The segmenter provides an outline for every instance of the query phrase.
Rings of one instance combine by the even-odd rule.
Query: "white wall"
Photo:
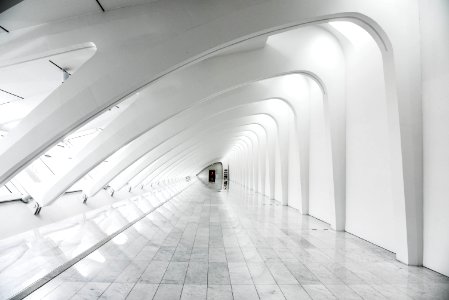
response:
[[[333,191],[332,166],[329,134],[325,128],[324,120],[323,103],[321,99],[317,99],[310,104],[310,158],[309,173],[310,179],[309,183],[310,187],[309,194],[309,214],[325,222],[330,223],[331,207],[331,201],[333,201]]]
[[[301,209],[301,180],[300,176],[301,176],[299,167],[296,167],[300,165],[299,156],[299,150],[298,139],[293,137],[294,134],[296,134],[296,131],[290,129],[289,148],[289,155],[288,162],[289,160],[288,179],[288,205],[296,209]],[[295,124],[291,124],[292,129],[294,125]]]
[[[396,247],[395,242],[394,204],[392,196],[391,183],[390,151],[387,115],[387,105],[381,54],[378,47],[372,38],[363,29],[353,24],[349,36],[351,43],[346,45],[347,96],[346,145],[346,172],[347,177],[346,188],[346,231],[391,251],[395,252]]]
[[[420,0],[421,17],[422,78],[423,113],[424,175],[424,252],[423,262],[424,266],[449,276],[449,146],[449,0],[436,0],[432,1]]]
[[[282,203],[282,196],[283,198],[282,191],[282,182],[281,171],[282,165],[281,167],[280,151],[278,146],[276,146],[275,149],[275,158],[274,156],[275,164],[275,192],[274,199]]]

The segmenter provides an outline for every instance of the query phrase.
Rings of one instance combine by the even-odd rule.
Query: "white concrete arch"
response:
[[[91,145],[86,146],[84,153],[79,159],[79,164],[86,164],[88,160],[87,153],[90,153],[98,158],[95,159],[96,163],[97,164],[105,159],[105,155],[109,155],[112,153],[113,149],[117,149],[117,146],[121,146],[124,145],[125,141],[129,141],[129,137],[131,137],[130,132],[119,135],[117,133],[121,131],[128,131],[120,127],[122,127],[121,123],[115,122],[110,126],[109,130],[112,134],[111,138],[116,146],[110,145],[98,146],[105,143],[101,141],[101,136],[94,140],[97,145]],[[131,109],[127,109],[127,118],[130,120],[122,123],[123,124],[128,124],[127,126],[132,127],[135,132],[136,128],[136,124],[138,123],[136,120],[136,114],[141,114],[145,124],[145,128],[151,128],[151,124],[147,124],[147,120],[152,117],[148,113],[144,113],[145,111],[141,105],[136,105]],[[188,71],[188,78],[190,78],[189,82],[184,85],[191,88],[189,89],[195,92],[199,90],[204,93],[204,89],[195,89],[195,82],[201,82],[207,78],[194,78],[193,74]],[[158,115],[163,115],[162,111],[156,108],[147,101],[144,104],[152,111],[158,111]],[[178,101],[185,102],[186,95],[186,91],[183,90],[182,96]],[[102,154],[100,153],[105,150],[100,150],[98,147],[105,149],[108,149],[108,153]],[[223,78],[219,82],[226,82],[225,78],[226,74],[223,74]],[[64,188],[68,188],[69,182],[64,184]],[[135,137],[139,135],[139,131],[134,133]],[[290,63],[287,67],[289,68],[294,67]],[[122,142],[117,138],[122,135]],[[73,182],[73,178],[67,181]],[[193,70],[194,73],[199,71],[198,70]],[[208,74],[204,74],[204,76],[209,76]],[[119,126],[118,127],[113,125],[115,124]],[[101,155],[104,158],[100,159]],[[275,64],[273,66],[279,67]],[[268,57],[264,57],[265,60]],[[226,64],[229,62],[226,60]],[[199,70],[203,70],[200,67]],[[260,76],[258,74],[256,78]],[[153,95],[156,97],[158,95]],[[108,130],[107,128],[104,132]],[[57,189],[53,189],[56,191]],[[253,62],[254,65],[254,59]]]
[[[186,161],[190,160],[195,161],[197,164],[199,159],[204,161],[204,157],[205,153],[201,151],[185,151],[181,157],[177,157],[173,158],[166,162],[165,161],[166,165],[162,168],[160,166],[155,170],[153,172],[148,179],[148,183],[155,182],[159,182],[166,178],[163,173],[169,172],[167,171],[178,167],[179,162],[186,165]],[[237,140],[244,141],[246,136],[244,134],[233,132],[235,133],[230,133],[229,138],[231,142]],[[211,151],[217,151],[222,148],[222,145],[215,145],[211,147]],[[207,159],[210,160],[210,157]],[[193,170],[189,171],[192,172]]]
[[[153,160],[149,160],[147,161],[143,161],[138,167],[127,174],[124,178],[119,180],[116,187],[120,188],[124,186],[128,182],[134,187],[138,186],[147,175],[147,164]],[[263,124],[263,121],[258,120],[262,116],[258,116],[256,115],[250,118],[255,120],[253,121],[255,122],[260,122],[260,124]],[[264,126],[264,135],[265,141],[268,134],[268,133]],[[119,178],[120,176],[122,174],[119,174]],[[249,118],[248,121],[250,121],[250,120]],[[262,126],[264,125],[259,125]]]
[[[242,141],[246,140],[248,143],[248,147],[252,150],[258,146],[258,138],[256,134],[252,131],[248,125],[240,125],[237,127],[232,127],[238,129],[239,129],[239,134],[241,134],[241,139]],[[192,162],[190,159],[186,160],[180,160],[178,157],[178,161],[184,161],[185,168],[189,170],[198,170],[197,162]],[[165,173],[176,172],[176,170],[172,170],[166,169],[162,166],[158,168]],[[221,157],[226,150],[222,150],[221,154],[216,154],[219,156],[214,156],[213,152],[210,153],[209,156],[216,157]],[[207,158],[202,155],[198,155],[202,160]],[[256,189],[255,185],[251,185],[251,189]],[[251,179],[255,176],[253,172],[253,175]],[[178,165],[173,167],[178,168]],[[251,138],[248,137],[251,136]],[[170,175],[165,175],[168,176]]]
[[[205,118],[203,117],[208,113],[204,110],[199,111],[192,111],[189,117],[189,123],[184,122],[177,125],[170,121],[162,128],[170,128],[171,132],[179,134],[178,131],[188,138],[188,135],[203,126],[199,121],[206,122],[217,116],[217,121],[229,119],[232,115],[228,112],[224,111],[221,117],[219,111],[212,113]],[[156,143],[155,137],[159,137],[166,138],[163,131],[156,131],[147,138],[135,146],[138,150],[138,155],[151,149]],[[109,169],[104,172],[107,177],[103,180],[101,177],[99,180],[100,184],[96,184],[96,189],[97,191],[115,176],[118,172],[114,169]],[[133,162],[140,158],[131,152],[127,151],[122,155],[127,158],[124,162],[128,161]],[[187,127],[189,126],[193,127],[188,132],[184,132]],[[172,140],[170,144],[174,143],[175,144],[179,142],[179,140]],[[94,194],[95,190],[92,192],[88,192],[88,195]],[[212,108],[212,112],[219,108],[214,106],[218,108]],[[124,170],[122,168],[118,168],[118,171]],[[237,115],[239,115],[238,110],[236,110]],[[119,165],[123,165],[121,160]],[[150,161],[146,160],[146,164]]]
[[[216,137],[217,133],[221,132],[220,128],[214,128],[216,127],[227,128],[228,125],[237,126],[234,124],[240,124],[239,127],[244,125],[248,126],[255,125],[254,123],[247,123],[257,121],[259,115],[251,115],[253,116],[235,118],[226,122],[220,123],[213,127],[209,129]],[[153,167],[155,167],[152,163],[151,165],[147,167],[141,172],[140,172],[131,179],[130,182],[135,187],[141,184],[143,180],[148,177]],[[264,128],[263,132],[263,136],[258,135],[257,139],[263,139],[263,145],[265,145],[267,137],[266,136],[266,132]],[[198,172],[197,167],[195,164],[194,169]],[[169,153],[170,157],[172,154],[177,155],[174,153]],[[262,125],[258,124],[258,126],[264,126]]]
[[[145,137],[145,141],[141,140],[138,144],[146,144],[150,141],[163,141],[169,132],[176,132],[177,128],[183,128],[188,120],[193,123],[198,117],[193,116],[188,113],[206,114],[218,110],[223,109],[233,103],[236,105],[243,102],[244,100],[248,101],[271,98],[283,98],[281,91],[273,90],[270,86],[265,84],[261,85],[256,83],[251,85],[244,86],[230,92],[211,99],[198,105],[195,110],[190,108],[186,113],[177,115],[158,126],[160,131],[149,131]],[[73,184],[73,182],[78,180],[99,163],[105,160],[114,147],[113,145],[100,142],[101,146],[94,146],[89,143],[89,152],[92,154],[89,160],[84,154],[76,158],[75,167],[62,176],[57,176],[55,182],[41,195],[37,195],[37,199],[44,206],[55,200],[69,187]],[[125,135],[128,128],[123,133],[119,128],[114,134],[115,139],[109,140],[117,145],[120,140],[127,139]],[[137,146],[132,147],[139,149],[142,153],[141,148]],[[92,152],[92,149],[97,149],[97,151]],[[127,126],[132,126],[129,122]],[[101,140],[99,135],[97,140]]]
[[[208,18],[196,7],[189,8],[192,18],[183,19],[175,23],[166,31],[152,35],[147,29],[135,33],[130,37],[121,37],[119,42],[113,43],[105,37],[100,37],[102,22],[97,20],[94,28],[87,32],[87,21],[96,19],[90,16],[64,22],[56,30],[47,25],[28,30],[25,34],[14,35],[7,40],[12,43],[6,46],[7,53],[14,50],[22,39],[35,33],[36,38],[48,38],[47,43],[34,49],[58,46],[62,48],[69,42],[78,42],[88,36],[99,46],[99,54],[85,71],[51,96],[16,128],[2,145],[0,163],[3,171],[2,182],[23,167],[34,157],[63,136],[143,83],[147,83],[166,71],[176,69],[192,57],[197,58],[224,45],[275,30],[283,30],[290,26],[337,17],[357,16],[378,31],[385,33],[385,38],[392,45],[385,50],[384,64],[386,71],[388,100],[397,98],[398,102],[389,100],[389,120],[391,128],[392,160],[394,164],[393,179],[399,214],[398,221],[399,250],[397,255],[402,261],[420,264],[421,226],[419,213],[422,206],[422,143],[420,86],[418,4],[407,1],[398,1],[392,9],[387,0],[371,4],[349,1],[330,7],[322,2],[310,7],[302,1],[286,1],[279,5],[272,0],[254,7],[245,2],[243,10],[239,11],[226,5],[229,11],[218,7],[212,10],[211,16],[221,15],[220,19]],[[344,158],[345,148],[338,138],[342,127],[329,126],[333,131],[333,159],[338,164],[334,171],[334,179],[345,180]],[[345,182],[339,182],[335,186],[338,202],[342,202],[345,195]],[[229,26],[229,31],[204,39],[208,32]],[[173,21],[176,13],[168,8],[163,22]],[[120,18],[113,14],[106,17],[110,24],[118,24]],[[123,56],[123,63],[112,66],[108,65],[116,56]],[[144,48],[149,55],[143,62],[134,58],[143,53]],[[164,4],[147,5],[140,16],[144,16],[150,9]],[[343,121],[331,111],[329,120],[339,123]],[[256,13],[262,17],[248,24],[248,17]],[[52,126],[50,120],[60,120],[60,126]],[[401,19],[397,19],[395,13],[385,14],[386,11],[400,13]],[[86,162],[86,170],[96,163]],[[408,232],[411,228],[418,228],[412,235]],[[337,228],[344,229],[344,223],[338,223]],[[130,10],[126,10],[127,16],[131,16]],[[110,32],[117,28],[111,25]]]
[[[175,160],[177,161],[184,160],[184,157],[190,154],[196,152],[192,149],[201,150],[208,147],[204,147],[207,143],[204,142],[205,138],[200,138],[199,141],[195,141],[194,145],[185,145],[184,147],[180,147],[179,151],[168,157],[164,157],[164,158],[157,162],[157,164],[153,165],[149,171],[147,178],[144,178],[143,186],[149,183],[153,180],[150,177],[155,170],[159,170],[160,172],[165,171],[164,165],[169,161],[173,162]],[[222,134],[226,133],[229,131],[234,134],[238,128],[233,128],[229,129],[223,130],[218,131]],[[185,173],[191,175],[193,174],[192,170],[186,171],[183,167],[179,170]],[[212,136],[207,139],[208,144],[209,143],[216,137]],[[189,161],[189,163],[191,169],[192,162]],[[198,171],[196,166],[193,170]],[[177,165],[172,166],[177,168]],[[203,156],[205,154],[202,152]],[[242,132],[238,131],[240,133]]]
[[[164,164],[168,165],[161,165],[154,170],[152,172],[146,181],[149,183],[155,181],[159,181],[166,177],[170,178],[167,173],[185,169],[188,170],[186,174],[193,174],[194,171],[198,171],[196,165],[203,165],[205,161],[209,161],[216,157],[222,156],[224,152],[218,153],[214,155],[215,151],[218,151],[223,148],[222,144],[212,146],[202,148],[204,149],[197,149],[199,151],[189,151],[190,149],[183,151],[183,155],[170,158]],[[252,141],[248,137],[247,132],[250,132],[246,129],[236,129],[237,131],[233,132],[231,136],[233,141],[241,141],[246,144],[248,148],[252,149]],[[200,148],[200,146],[196,147]]]
[[[274,137],[274,138],[271,138],[272,141],[273,139],[273,143],[272,143],[274,146],[275,137],[275,132],[278,130],[274,130],[270,135]],[[253,112],[253,113],[258,111],[254,111],[254,109],[250,109],[246,111],[248,111],[248,113]],[[276,126],[275,124],[277,123],[273,122],[273,125]],[[228,124],[226,123],[222,124],[224,125]],[[274,153],[274,151],[271,152]]]
[[[234,123],[236,122],[236,121],[234,118],[236,117],[232,118],[226,122],[220,123],[218,124],[220,128],[221,127],[231,126],[233,122]],[[238,118],[238,120],[244,120],[244,118],[240,118],[242,117]],[[217,130],[216,128],[212,128],[212,131]],[[251,118],[257,117],[256,115],[252,117]],[[273,135],[276,130],[271,134]],[[196,165],[195,168],[198,168]],[[140,184],[140,182],[136,183],[139,184]],[[245,120],[245,122],[249,122],[247,121]],[[251,111],[250,109],[249,111]],[[143,176],[145,176],[144,174]]]
[[[219,126],[223,126],[232,125],[232,123],[241,120],[245,120],[246,122],[250,121],[254,122],[254,121],[258,122],[262,124],[267,122],[267,118],[270,120],[270,116],[269,118],[268,115],[263,115],[267,117],[265,118],[260,115],[255,115],[260,112],[265,113],[264,109],[259,112],[255,108],[249,107],[240,107],[235,109],[223,112],[221,117],[218,113],[215,121]],[[276,123],[272,119],[271,128],[264,129],[273,137],[269,139],[273,142],[271,144],[274,146],[277,129],[275,129]],[[198,129],[196,128],[201,127],[202,124],[197,124],[191,129],[194,133]],[[242,116],[248,115],[249,114],[255,114],[246,121]],[[166,153],[165,149],[162,149],[158,152]],[[140,181],[133,184],[135,186],[140,184]],[[203,123],[207,124],[208,120],[207,118]],[[260,109],[264,108],[259,103]],[[212,131],[215,130],[215,125],[212,129]],[[224,121],[219,122],[221,118]],[[192,134],[189,130],[188,134]],[[202,134],[202,131],[198,132]],[[270,125],[270,123],[267,124]],[[271,152],[274,153],[274,151]]]

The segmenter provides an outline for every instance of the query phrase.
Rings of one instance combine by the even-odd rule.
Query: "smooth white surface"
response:
[[[443,37],[449,36],[449,21],[448,17],[449,5],[447,1],[435,1],[431,4],[420,0],[421,16],[422,52],[423,100],[424,162],[424,265],[437,271],[449,276],[449,257],[446,252],[449,247],[449,220],[448,216],[449,206],[448,196],[449,192],[449,117],[449,84],[449,58],[448,54],[449,48],[449,39]]]
[[[377,46],[371,37],[359,27],[347,22],[339,22],[337,28],[345,24],[343,32],[348,40],[345,45],[346,51],[348,91],[346,95],[347,120],[346,124],[347,162],[346,230],[375,244],[394,252],[396,248],[395,232],[390,229],[394,227],[395,210],[391,184],[391,163],[387,115],[387,106],[381,54]]]
[[[172,177],[194,173],[209,163],[223,159],[235,166],[235,179],[245,187],[264,193],[285,205],[297,206],[303,213],[322,214],[335,230],[342,231],[346,229],[396,252],[397,259],[408,264],[420,265],[423,261],[423,244],[432,251],[441,245],[443,249],[432,263],[437,268],[446,269],[442,252],[448,250],[448,241],[438,242],[439,225],[447,225],[436,212],[447,209],[443,202],[446,192],[439,180],[444,180],[445,169],[444,134],[439,131],[447,126],[433,115],[446,109],[439,99],[446,96],[447,34],[432,31],[433,16],[438,10],[441,21],[447,18],[447,6],[423,8],[421,25],[419,1],[338,1],[331,5],[324,1],[291,0],[255,2],[250,0],[236,1],[186,2],[181,0],[161,1],[98,13],[95,2],[66,5],[48,0],[51,11],[27,1],[0,17],[17,22],[11,33],[0,35],[0,65],[7,65],[89,42],[94,43],[98,50],[93,58],[35,108],[0,141],[0,180],[5,182],[22,169],[38,183],[31,193],[42,205],[49,205],[68,189],[87,178],[93,184],[92,195],[128,169],[124,185],[130,180],[156,185],[171,182]],[[180,128],[193,131],[194,123],[186,122],[184,112],[209,116],[213,113],[229,111],[230,118],[239,103],[255,103],[266,98],[279,98],[292,107],[293,117],[281,111],[282,106],[272,107],[270,115],[277,131],[267,134],[266,143],[260,142],[261,133],[231,127],[224,140],[217,142],[210,136],[200,142],[172,139],[174,151],[163,151],[167,145],[156,147],[179,133]],[[39,171],[33,161],[93,118],[123,99],[134,100],[74,157],[72,165],[54,177]],[[298,71],[314,79],[306,84],[300,80],[297,87],[267,84],[264,79]],[[322,107],[309,113],[303,99],[322,101]],[[358,48],[369,33],[373,40],[369,49]],[[152,134],[160,140],[147,148],[141,147]],[[207,103],[224,99],[231,101],[214,106]],[[250,93],[233,93],[244,89],[250,83]],[[139,167],[128,168],[145,156]],[[319,189],[317,175],[326,183]],[[107,3],[119,8],[123,1]],[[316,93],[313,84],[320,86],[322,94]],[[434,55],[433,48],[442,50],[441,55]],[[432,47],[439,38],[442,46]],[[385,217],[385,222],[379,223],[379,216]],[[322,115],[316,123],[315,113]],[[350,51],[350,44],[358,51]],[[299,181],[301,186],[292,190]]]
[[[0,299],[7,299],[15,295],[64,264],[74,259],[81,254],[100,243],[112,235],[122,230],[132,222],[143,217],[150,220],[158,218],[158,208],[162,205],[172,206],[165,203],[189,185],[183,180],[171,185],[166,185],[163,190],[155,189],[145,192],[141,195],[80,215],[26,232],[0,241]],[[118,235],[116,240],[121,241]]]
[[[331,156],[330,143],[328,138],[330,133],[326,131],[324,119],[323,102],[316,98],[310,105],[310,158],[309,173],[310,187],[309,210],[309,214],[327,223],[330,223],[331,213],[331,203],[334,199],[332,191],[333,187]]]
[[[330,230],[328,225],[309,216],[300,215],[297,210],[281,205],[234,185],[227,191],[217,190],[221,183],[205,185],[198,182],[166,205],[133,226],[66,271],[30,296],[28,299],[72,297],[130,298],[177,299],[234,299],[238,300],[265,299],[295,300],[300,299],[417,299],[446,299],[449,292],[449,278],[421,267],[408,267],[396,261],[393,254],[350,234]]]

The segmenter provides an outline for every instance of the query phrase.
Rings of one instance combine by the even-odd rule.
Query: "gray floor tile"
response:
[[[182,289],[183,285],[167,284],[160,284],[155,295],[153,299],[156,300],[179,300],[181,296]]]
[[[207,299],[210,300],[232,300],[233,298],[231,285],[208,285],[207,294]]]
[[[269,270],[264,263],[248,263],[247,265],[251,275],[253,281],[255,285],[261,284],[265,284],[272,285],[276,284],[276,283]]]
[[[226,255],[228,263],[235,262],[245,262],[245,259],[239,247],[232,247],[228,248],[225,248]]]
[[[110,284],[111,283],[93,282],[89,282],[84,285],[71,299],[80,299],[78,300],[85,299],[96,299],[101,296],[106,289],[107,289]]]
[[[153,258],[153,261],[170,261],[175,251],[176,247],[166,246],[161,246],[158,251]]]
[[[382,299],[386,299],[386,298],[372,287],[369,285],[365,285],[350,285],[350,288],[353,290],[364,299],[369,300]]]
[[[156,284],[160,283],[162,279],[169,264],[169,262],[167,261],[152,261],[148,266],[140,278],[140,281],[144,283],[151,283]]]
[[[320,300],[329,299],[337,299],[324,285],[320,284],[316,284],[312,285],[303,285],[303,287],[313,300],[314,299]]]
[[[295,210],[278,205],[274,202],[249,192],[231,190],[219,193],[198,185],[187,193],[181,194],[125,232],[128,239],[119,245],[109,242],[30,295],[27,299],[91,299],[100,296],[104,299],[161,299],[285,299],[402,299],[449,299],[449,278],[443,276],[424,268],[408,267],[396,261],[393,254],[352,235],[326,230],[310,230],[311,228],[328,229],[329,225],[310,217],[301,215]]]
[[[207,284],[208,282],[208,263],[206,262],[190,262],[188,267],[186,276],[185,280],[185,284],[196,284],[200,285]]]
[[[256,288],[259,296],[261,300],[284,300],[285,298],[283,294],[278,285],[256,285]]]
[[[228,267],[227,263],[211,262],[209,263],[208,274],[208,284],[225,284],[229,285],[230,283],[230,279],[229,274]]]
[[[177,249],[174,254],[172,258],[172,261],[186,262],[190,262],[191,250],[179,250]]]
[[[213,247],[209,248],[209,262],[226,262],[227,260],[226,261],[225,249],[221,247]]]
[[[194,247],[192,250],[190,261],[197,261],[204,262],[208,262],[209,247]]]
[[[69,299],[75,295],[85,284],[84,282],[63,282],[49,293],[45,296],[44,295],[43,299],[48,300],[60,300]]]
[[[183,284],[185,278],[188,265],[188,263],[186,262],[171,262],[168,266],[161,283],[174,284]]]
[[[299,285],[279,285],[280,288],[284,296],[287,300],[307,300],[311,299],[310,297],[304,289]]]
[[[158,284],[151,284],[137,283],[130,292],[127,298],[125,299],[130,300],[153,299],[154,296],[158,288]]]
[[[285,266],[283,263],[275,262],[265,262],[268,267],[277,284],[298,284],[298,282],[289,271]]]
[[[252,285],[232,285],[233,296],[235,300],[258,300],[259,298],[258,294],[254,285],[250,284]]]
[[[108,286],[108,287],[100,297],[99,299],[118,300],[122,299],[126,299],[126,298],[133,287],[133,284],[127,283],[113,283]]]
[[[301,263],[286,263],[285,265],[290,272],[296,279],[299,283],[303,285],[306,284],[319,284],[320,282],[318,278],[305,266]]]
[[[207,285],[193,285],[185,284],[182,291],[181,300],[205,300],[207,297]]]
[[[123,270],[115,280],[115,282],[121,282],[125,283],[126,282],[130,283],[137,282],[149,264],[151,262],[147,261],[133,261]]]
[[[230,275],[231,283],[234,285],[238,285],[242,284],[246,285],[250,284],[251,286],[253,283],[251,276],[247,267],[246,263],[242,262],[244,263],[228,263],[229,275]]]
[[[360,296],[349,287],[345,285],[326,285],[327,289],[331,291],[331,293],[337,297],[339,299],[358,299],[358,300],[362,299]]]

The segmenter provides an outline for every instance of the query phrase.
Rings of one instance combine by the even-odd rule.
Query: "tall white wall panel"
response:
[[[331,205],[331,201],[333,201],[333,180],[332,173],[331,152],[329,138],[329,132],[326,131],[324,120],[323,103],[320,99],[317,99],[311,103],[310,116],[310,169],[309,173],[310,179],[310,183],[309,214],[325,222],[330,223]]]
[[[424,254],[423,265],[449,276],[449,157],[449,33],[449,2],[445,0],[426,1],[421,0],[422,58],[423,104],[424,171]]]
[[[395,209],[391,186],[390,149],[388,132],[387,107],[381,54],[373,40],[365,32],[365,36],[361,36],[361,32],[357,39],[352,41],[346,52],[347,68],[347,125],[347,151],[346,220],[346,230],[358,236],[393,252],[396,252],[395,237],[394,209]]]

